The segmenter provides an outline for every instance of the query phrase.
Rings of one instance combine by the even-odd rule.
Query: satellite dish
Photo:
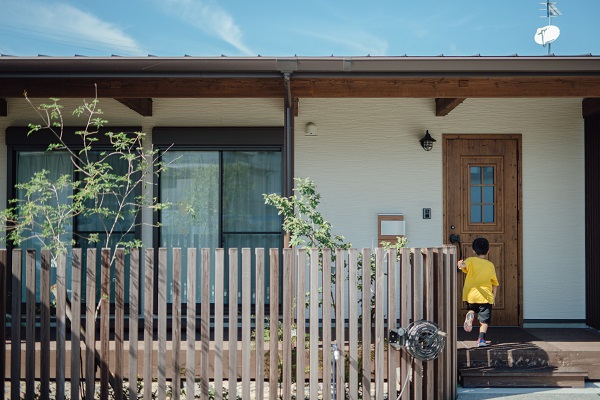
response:
[[[545,46],[551,43],[557,39],[560,34],[560,29],[556,26],[552,25],[548,25],[537,29],[536,33],[534,36],[535,43]]]

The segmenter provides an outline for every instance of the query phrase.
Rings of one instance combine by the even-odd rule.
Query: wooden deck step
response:
[[[465,387],[584,387],[588,373],[583,369],[576,367],[558,367],[544,366],[546,367],[530,368],[488,367],[478,368],[464,368],[460,369],[461,386]]]

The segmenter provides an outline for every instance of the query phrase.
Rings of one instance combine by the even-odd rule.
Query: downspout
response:
[[[293,127],[294,123],[292,98],[290,81],[291,79],[291,73],[287,72],[283,73],[284,83],[284,94],[285,114],[284,116],[285,120],[284,124],[285,128],[284,149],[285,155],[284,163],[285,167],[283,193],[284,191],[284,196],[288,197],[292,195],[293,183]]]
[[[283,194],[286,198],[293,194],[293,135],[294,119],[293,106],[290,81],[292,73],[286,72],[283,73],[284,85],[284,126],[285,130],[284,143],[284,175]],[[284,246],[285,248],[289,247],[290,236],[289,233],[285,232],[284,237]]]

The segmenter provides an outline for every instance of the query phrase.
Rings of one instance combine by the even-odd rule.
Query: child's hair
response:
[[[487,239],[483,238],[476,238],[473,242],[472,247],[474,251],[477,255],[484,255],[488,253],[489,249],[489,243]]]

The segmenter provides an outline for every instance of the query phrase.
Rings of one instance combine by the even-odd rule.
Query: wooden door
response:
[[[445,243],[451,243],[451,234],[460,238],[459,258],[461,250],[463,259],[473,255],[471,244],[476,237],[486,237],[490,243],[489,260],[494,263],[500,284],[493,310],[492,326],[522,326],[521,241],[521,230],[519,217],[520,203],[520,135],[444,135],[444,188],[445,198],[444,225]],[[459,321],[463,321],[466,313],[466,303],[462,303],[462,289],[464,281],[464,273],[457,271]]]

